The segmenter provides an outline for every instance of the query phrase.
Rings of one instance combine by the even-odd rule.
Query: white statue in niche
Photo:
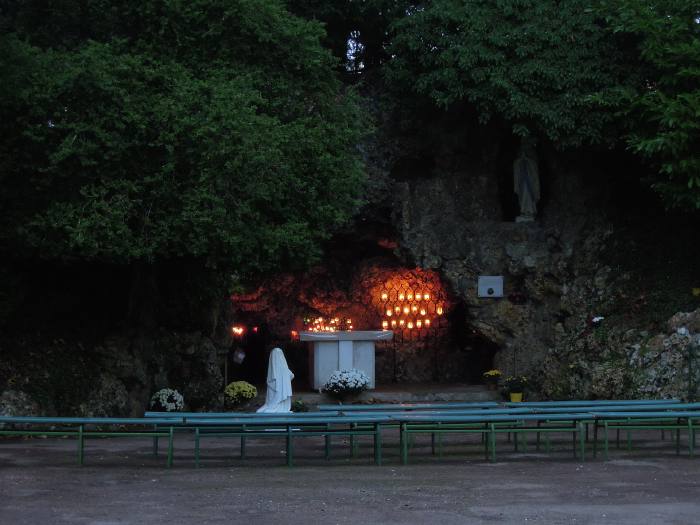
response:
[[[256,411],[260,413],[286,413],[291,412],[291,405],[292,389],[291,382],[294,376],[287,364],[283,351],[279,348],[274,348],[270,353],[268,366],[266,386],[267,387],[265,404]]]
[[[540,198],[540,184],[538,166],[534,139],[527,137],[521,139],[521,146],[519,155],[514,162],[513,168],[514,176],[514,192],[518,195],[520,214],[516,219],[516,222],[529,222],[534,221],[537,213],[537,203]]]

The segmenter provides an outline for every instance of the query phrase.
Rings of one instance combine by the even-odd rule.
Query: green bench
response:
[[[411,411],[434,410],[458,410],[498,408],[502,405],[498,402],[462,402],[440,403],[400,403],[368,404],[354,404],[350,405],[336,404],[325,404],[319,405],[320,412],[333,411],[341,411],[345,413],[356,411],[364,412],[369,411]]]
[[[244,412],[172,412],[170,417],[174,417],[179,419],[180,423],[175,430],[186,430],[193,431],[194,422],[199,419],[229,419],[234,418],[257,419],[272,416],[268,413]],[[296,413],[280,414],[280,415],[297,418],[306,417],[320,418],[324,419],[331,415],[337,415],[338,412],[330,413],[311,412],[307,413]],[[143,416],[147,419],[162,418],[164,412],[148,411]],[[240,436],[240,456],[242,460],[245,456],[246,442],[246,436]],[[153,440],[153,455],[158,455],[159,437],[154,435]],[[156,423],[152,428],[159,429]],[[326,446],[330,447],[330,440]]]
[[[631,430],[668,430],[676,432],[676,453],[680,454],[680,434],[682,430],[688,430],[688,441],[689,455],[694,457],[694,451],[697,425],[700,420],[700,410],[678,410],[640,411],[633,410],[625,411],[598,411],[590,413],[595,421],[594,444],[593,454],[596,458],[598,443],[598,430],[601,426],[604,430],[604,459],[609,459],[609,430],[627,431],[627,448],[631,451]],[[685,407],[696,408],[700,403],[685,404]]]
[[[76,437],[78,450],[78,465],[84,465],[85,442],[87,438],[108,437],[164,437],[168,439],[167,467],[172,466],[173,458],[173,434],[175,426],[178,422],[178,418],[163,418],[146,420],[142,418],[100,418],[5,416],[0,416],[0,424],[4,424],[0,430],[0,436],[20,436],[31,437],[35,436],[48,437]],[[126,427],[118,430],[107,430],[94,427],[116,427]],[[154,424],[159,428],[147,429]],[[13,425],[8,430],[4,425]],[[18,428],[17,425],[28,428]]]
[[[335,436],[347,436],[351,438],[362,435],[372,436],[374,441],[374,463],[380,466],[382,462],[382,425],[391,421],[388,416],[378,415],[345,416],[335,415],[326,418],[291,415],[269,415],[252,418],[188,418],[183,424],[195,432],[195,465],[200,466],[200,444],[203,437],[277,437],[284,436],[286,441],[286,464],[293,467],[293,439],[299,437],[322,436],[326,438],[325,458],[330,457],[330,437]]]
[[[486,456],[493,462],[496,458],[496,437],[498,433],[509,433],[516,434],[528,432],[535,433],[570,432],[579,437],[579,454],[582,461],[585,455],[585,433],[582,422],[590,419],[590,415],[586,413],[556,414],[539,415],[531,413],[471,414],[457,414],[446,412],[435,414],[423,413],[419,414],[413,413],[396,414],[391,418],[400,424],[400,443],[402,464],[408,464],[408,439],[411,434],[428,433],[432,434],[457,433],[477,433],[482,435],[484,439]],[[548,426],[525,426],[529,422],[546,422]],[[561,423],[553,425],[556,421]]]

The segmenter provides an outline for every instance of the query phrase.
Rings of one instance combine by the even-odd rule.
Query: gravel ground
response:
[[[492,464],[483,461],[478,442],[460,437],[449,439],[443,458],[431,457],[425,439],[416,443],[409,466],[399,466],[397,444],[388,436],[384,467],[372,466],[370,443],[363,443],[358,459],[349,459],[347,447],[336,446],[332,460],[323,460],[322,439],[297,440],[295,468],[284,467],[283,441],[249,440],[247,460],[237,459],[237,440],[213,439],[205,440],[203,468],[194,469],[191,439],[182,435],[177,437],[176,464],[170,471],[164,467],[164,457],[152,457],[149,439],[101,439],[88,442],[85,467],[75,466],[75,441],[64,439],[0,440],[0,524],[207,524],[222,523],[349,524],[462,523],[691,524],[700,522],[700,458],[689,458],[684,448],[678,457],[670,441],[636,441],[634,452],[613,449],[610,462],[573,460],[568,441],[562,438],[552,453],[514,453],[511,444],[499,443],[499,462]]]

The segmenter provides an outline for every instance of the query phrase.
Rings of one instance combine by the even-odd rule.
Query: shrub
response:
[[[244,381],[236,381],[229,384],[224,391],[225,398],[227,403],[234,406],[241,404],[252,399],[257,396],[257,389],[249,383]]]
[[[297,399],[292,403],[291,408],[292,412],[308,412],[309,408],[307,404],[301,399]]]
[[[182,410],[184,407],[184,397],[176,390],[168,388],[164,388],[155,393],[152,397],[150,403],[151,408],[156,411],[174,412]]]

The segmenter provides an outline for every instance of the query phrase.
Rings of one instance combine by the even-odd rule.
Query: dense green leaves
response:
[[[173,1],[59,4],[47,9],[44,3],[28,1],[8,14],[8,32],[2,36],[1,152],[2,204],[9,217],[2,234],[20,249],[32,248],[47,257],[96,259],[125,262],[191,255],[229,264],[240,274],[249,275],[288,264],[304,264],[319,254],[319,243],[356,211],[364,175],[357,147],[366,124],[355,95],[343,89],[334,73],[335,61],[320,45],[321,26],[290,16],[278,1],[200,0],[193,2]],[[46,30],[53,30],[55,38],[46,38]]]
[[[509,123],[515,134],[546,137],[561,146],[601,141],[605,138],[604,128],[611,120],[610,112],[596,111],[587,97],[593,92],[616,83],[620,73],[617,52],[589,9],[589,2],[578,0],[563,2],[552,0],[435,0],[415,9],[394,24],[395,35],[392,42],[393,59],[388,67],[389,77],[393,82],[412,87],[417,92],[428,96],[441,106],[448,108],[460,101],[475,105],[482,123],[497,115]]]
[[[686,0],[661,0],[650,2],[635,0],[624,0],[612,2],[601,2],[600,12],[606,15],[611,28],[622,41],[631,39],[634,44],[630,50],[633,58],[641,58],[640,69],[643,73],[638,83],[629,83],[611,88],[597,98],[616,112],[619,118],[628,120],[631,124],[627,138],[630,147],[649,160],[658,168],[659,176],[652,183],[671,207],[700,209],[700,5]]]

